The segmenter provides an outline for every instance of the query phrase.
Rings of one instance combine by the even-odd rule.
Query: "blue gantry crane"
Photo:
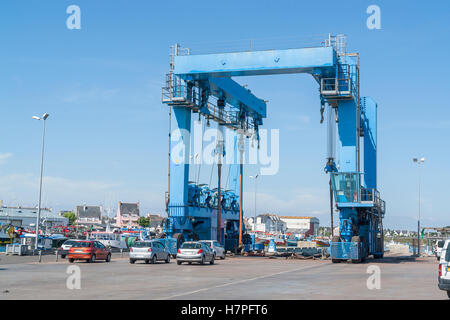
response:
[[[170,68],[165,85],[162,89],[162,101],[170,106],[171,114],[170,123],[172,132],[178,132],[175,138],[182,144],[184,151],[176,160],[173,156],[169,162],[169,189],[167,200],[168,223],[166,232],[180,242],[189,239],[217,239],[229,250],[236,248],[241,241],[242,211],[242,164],[234,166],[230,174],[234,181],[240,181],[239,187],[224,191],[221,185],[221,168],[226,151],[224,137],[231,137],[234,154],[243,154],[243,138],[252,135],[259,141],[259,129],[266,117],[266,102],[232,79],[234,77],[302,73],[311,74],[319,85],[320,109],[324,122],[324,112],[327,111],[328,139],[328,153],[325,170],[329,174],[336,208],[339,212],[339,234],[334,235],[331,244],[332,262],[347,260],[358,262],[370,255],[380,259],[383,255],[383,232],[382,221],[385,210],[385,203],[380,197],[377,187],[376,155],[377,151],[377,104],[370,97],[360,97],[359,86],[359,54],[346,52],[345,35],[329,36],[320,46],[294,49],[253,51],[211,54],[193,54],[177,45],[172,47]],[[220,133],[217,143],[218,188],[189,181],[189,160],[191,121],[192,112],[207,119],[217,122]]]

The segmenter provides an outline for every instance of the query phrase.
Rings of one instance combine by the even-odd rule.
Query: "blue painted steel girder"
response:
[[[236,76],[263,75],[275,74],[308,73],[314,75],[317,81],[320,77],[334,77],[336,72],[337,58],[333,47],[319,47],[317,48],[308,48],[228,53],[178,56],[174,56],[174,74],[185,80],[198,80],[209,81],[210,93],[219,98],[224,97],[229,104],[238,109],[244,111],[248,115],[258,120],[258,124],[262,124],[261,119],[266,117],[266,103],[229,77]]]
[[[364,135],[364,179],[366,188],[371,189],[377,189],[377,119],[377,104],[371,97],[361,97],[362,124]]]
[[[256,51],[199,55],[175,56],[174,63],[174,73],[186,80],[203,80],[213,77],[225,77],[278,74],[301,73],[321,74],[323,76],[334,76],[337,59],[333,47],[318,47],[316,48],[309,48],[278,50]]]
[[[339,172],[357,172],[357,139],[359,139],[357,132],[357,110],[355,101],[353,100],[343,100],[338,102],[338,134],[340,142],[340,146],[338,154],[339,159],[338,160]]]
[[[212,77],[207,79],[210,85],[210,93],[219,98],[222,97],[226,99],[227,103],[239,109],[243,109],[248,114],[256,118],[266,118],[266,104],[263,100],[258,98],[254,95],[247,89],[243,87],[232,79],[228,77]]]

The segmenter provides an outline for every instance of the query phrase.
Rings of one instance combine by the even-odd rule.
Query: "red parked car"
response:
[[[69,262],[72,263],[76,260],[85,260],[88,262],[94,262],[97,260],[104,260],[109,263],[111,259],[111,250],[98,241],[77,241],[69,250],[67,257]]]

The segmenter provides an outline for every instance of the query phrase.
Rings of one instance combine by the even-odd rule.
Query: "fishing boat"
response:
[[[89,234],[89,240],[95,240],[100,242],[104,245],[111,248],[127,248],[126,243],[122,236],[123,235],[119,232],[105,231],[94,231]]]

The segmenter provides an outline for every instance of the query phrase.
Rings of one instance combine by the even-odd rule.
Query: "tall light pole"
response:
[[[414,163],[417,163],[418,167],[418,233],[417,237],[418,243],[418,256],[420,256],[420,166],[423,162],[424,164],[425,158],[423,157],[419,159],[417,158],[413,158]]]
[[[49,115],[48,113],[44,113],[41,117],[33,116],[32,118],[36,120],[42,120],[43,122],[42,146],[41,155],[40,179],[39,195],[38,210],[36,221],[36,235],[35,248],[37,251],[38,247],[39,227],[40,222],[41,202],[42,189],[43,167],[44,156],[45,134],[45,127],[46,119],[47,119]]]
[[[251,179],[255,179],[255,183],[254,200],[254,231],[256,231],[256,220],[257,204],[256,200],[257,186],[257,179],[259,176],[259,174],[254,175],[256,176],[250,176]]]

